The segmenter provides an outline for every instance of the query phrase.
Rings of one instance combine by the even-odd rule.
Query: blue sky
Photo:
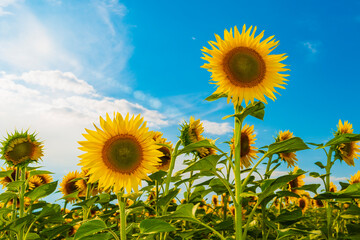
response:
[[[141,113],[149,123],[150,129],[164,131],[164,136],[175,142],[178,134],[179,123],[193,116],[204,121],[205,135],[211,138],[220,138],[218,142],[227,141],[231,136],[233,124],[230,119],[223,121],[221,117],[233,113],[233,108],[223,100],[209,103],[203,100],[214,91],[214,86],[209,84],[210,73],[199,67],[204,63],[200,49],[214,39],[214,32],[223,37],[223,30],[236,26],[253,25],[258,27],[258,33],[265,29],[265,38],[274,34],[280,45],[273,53],[287,53],[289,58],[283,62],[291,69],[288,85],[285,90],[280,90],[275,102],[269,100],[264,121],[248,119],[248,124],[255,124],[257,135],[257,147],[268,145],[279,130],[289,130],[306,141],[320,143],[330,139],[339,119],[348,120],[353,124],[356,133],[360,132],[358,91],[360,86],[358,73],[360,25],[360,3],[356,1],[341,2],[337,1],[226,1],[222,3],[215,1],[135,1],[5,0],[0,1],[0,136],[16,128],[37,131],[39,137],[44,140],[46,153],[42,165],[56,173],[55,178],[59,179],[70,170],[78,169],[78,141],[82,139],[81,133],[94,122],[98,125],[98,116],[104,116],[106,112]],[[317,170],[313,163],[326,159],[321,151],[309,150],[299,154],[299,166],[308,171]],[[344,163],[336,163],[334,177],[343,181],[359,170],[359,159],[354,167],[349,167]],[[285,164],[279,171],[287,171]]]

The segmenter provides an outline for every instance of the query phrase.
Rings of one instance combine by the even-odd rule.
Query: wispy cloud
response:
[[[317,53],[318,51],[318,49],[319,43],[315,42],[306,41],[308,42],[304,42],[303,45],[306,48],[313,54]]]
[[[144,92],[140,91],[134,91],[134,95],[135,99],[139,100],[143,102],[145,102],[151,106],[152,108],[159,109],[162,105],[161,101],[157,98],[153,97],[149,94],[145,94]]]

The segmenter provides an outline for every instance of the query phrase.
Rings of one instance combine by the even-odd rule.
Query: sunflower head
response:
[[[217,207],[219,205],[218,196],[217,195],[213,195],[212,198],[212,203],[214,207]]]
[[[338,145],[336,148],[336,156],[342,160],[344,160],[349,166],[353,166],[355,165],[354,161],[355,157],[357,160],[359,157],[360,147],[357,142],[353,142],[343,143]],[[338,128],[336,132],[333,134],[336,136],[343,134],[349,133],[353,133],[352,123],[351,125],[348,121],[345,121],[343,125],[340,119],[339,121]]]
[[[290,167],[294,167],[296,163],[296,161],[298,161],[297,157],[296,159],[296,154],[293,152],[289,152],[285,153],[280,153],[279,155],[282,160],[287,162],[288,164],[288,168]],[[288,130],[286,131],[280,131],[278,134],[277,139],[276,137],[276,142],[279,142],[293,138],[293,133]]]
[[[62,181],[60,184],[60,190],[63,194],[65,196],[75,192],[79,192],[78,195],[79,196],[84,196],[86,192],[86,186],[85,184],[85,189],[83,184],[78,182],[84,181],[83,180],[78,178],[82,178],[81,177],[80,173],[77,171],[73,172],[70,172],[66,175],[64,176]],[[67,200],[70,202],[73,202],[77,199],[75,198],[68,198]],[[75,180],[78,179],[79,179],[79,180]]]
[[[2,178],[0,178],[0,182],[3,186],[3,188],[5,188],[7,184],[16,180],[16,176],[18,169],[16,167],[12,166],[10,167],[6,167],[6,172],[12,170],[11,174]],[[28,179],[30,174],[27,170],[26,173],[26,179]],[[21,173],[20,171],[18,175],[20,178]],[[1,168],[3,172],[4,171],[5,171],[3,168]]]
[[[308,208],[309,206],[309,198],[307,196],[303,196],[297,199],[297,206],[300,207],[300,208],[302,211],[303,214]]]
[[[212,155],[216,155],[217,153],[216,149],[214,148],[209,148],[201,147],[196,150],[200,158],[202,158]],[[215,145],[215,140],[210,139],[206,138],[204,138],[204,140],[208,140],[211,144]]]
[[[337,189],[336,185],[332,182],[330,182],[330,184],[329,191],[332,192],[336,192],[337,190]]]
[[[194,143],[204,139],[204,138],[202,135],[204,129],[201,122],[200,123],[200,119],[196,120],[195,119],[195,118],[191,116],[190,118],[190,122],[188,123],[185,121],[182,126],[180,138],[182,142],[183,145],[186,146],[192,143]]]
[[[264,31],[255,37],[256,27],[246,29],[245,24],[240,33],[236,26],[228,31],[224,30],[224,39],[215,34],[216,42],[212,41],[209,42],[211,49],[205,47],[202,49],[204,57],[201,58],[208,62],[201,66],[212,73],[212,83],[218,86],[215,93],[222,93],[228,95],[228,103],[231,99],[235,105],[240,105],[244,99],[246,104],[257,99],[266,103],[265,95],[273,100],[276,99],[274,93],[276,93],[275,87],[284,88],[286,74],[281,74],[280,72],[288,71],[282,61],[288,57],[283,54],[270,54],[277,46],[279,42],[274,40],[272,36],[260,42],[264,35]]]
[[[42,185],[44,185],[44,183],[43,183],[41,178],[37,176],[32,176],[31,178],[30,176],[29,183],[29,190],[32,190]]]
[[[313,199],[313,206],[318,207],[316,208],[320,208],[324,207],[324,204],[322,200],[320,199]]]
[[[157,150],[161,147],[156,144],[153,138],[153,134],[149,131],[140,115],[129,117],[128,113],[125,118],[119,113],[115,113],[113,120],[106,114],[106,119],[100,118],[100,125],[101,129],[94,125],[96,130],[91,130],[85,129],[88,133],[83,135],[87,141],[79,141],[80,146],[79,149],[86,152],[80,156],[81,160],[79,165],[81,165],[88,169],[89,179],[89,184],[98,181],[99,187],[105,190],[113,188],[116,193],[125,188],[129,194],[132,189],[137,192],[142,179],[150,180],[147,174],[156,171],[163,153]]]
[[[28,131],[22,132],[24,131],[18,132],[16,129],[13,134],[7,136],[7,137],[2,143],[1,153],[2,157],[7,163],[8,165],[13,166],[27,165],[31,162],[36,162],[42,158],[43,154],[43,144],[36,139],[36,133],[29,134]]]
[[[349,182],[351,184],[360,183],[360,171],[359,171],[353,176],[351,176],[351,178]]]
[[[257,148],[253,146],[255,143],[256,137],[255,139],[256,135],[254,132],[254,125],[250,126],[247,124],[242,128],[241,133],[241,153],[240,164],[241,168],[246,168],[250,167],[253,162],[252,161],[252,160],[257,158]],[[231,141],[230,147],[234,156],[235,152],[234,136],[231,140]]]
[[[302,180],[306,177],[305,176],[303,173],[302,175],[300,175],[288,183],[288,190],[292,192],[300,195],[304,193],[304,192],[305,191],[296,189],[297,188],[304,186],[304,181]],[[293,171],[293,173],[295,173],[300,169],[296,166]]]
[[[160,170],[167,171],[169,168],[171,160],[171,154],[173,151],[173,146],[171,142],[167,142],[167,139],[162,137],[163,133],[159,132],[156,132],[152,131],[153,135],[153,140],[154,140],[156,144],[163,144],[167,146],[160,145],[158,150],[163,153],[163,156],[159,158],[160,160],[160,165],[157,166],[159,171]]]

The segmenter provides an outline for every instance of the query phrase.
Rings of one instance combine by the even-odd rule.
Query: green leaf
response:
[[[325,147],[337,145],[344,143],[347,143],[356,141],[360,141],[360,134],[344,133],[346,134],[341,134],[337,136],[336,136],[325,144],[324,146],[320,146],[316,149],[326,148]]]
[[[153,181],[159,181],[163,180],[163,177],[167,175],[167,172],[161,170],[159,171],[158,171],[150,175],[149,178]]]
[[[284,210],[284,211],[273,221],[282,223],[285,222],[291,222],[300,220],[302,217],[302,213],[301,209],[297,209],[293,211]]]
[[[49,171],[43,170],[35,170],[30,172],[30,177],[37,175],[46,174],[55,174]]]
[[[64,225],[57,226],[50,228],[48,228],[44,229],[41,233],[41,235],[45,235],[46,239],[53,239],[59,234],[66,232],[70,230],[72,226],[68,224],[64,224]]]
[[[263,120],[265,112],[265,110],[264,112],[265,107],[264,103],[258,101],[250,104],[238,114],[229,115],[222,118],[223,120],[231,117],[235,117],[239,119],[241,123],[242,122],[243,122],[245,118],[249,115],[250,115],[261,120]]]
[[[277,193],[276,191],[276,196],[277,194],[278,198],[283,197],[292,197],[299,198],[301,197],[297,194],[289,191],[278,191]]]
[[[17,180],[19,181],[13,181],[7,184],[6,187],[9,188],[18,188],[22,186],[25,181]]]
[[[167,206],[174,197],[178,194],[181,189],[174,189],[170,190],[168,194],[159,198],[157,204],[159,206]]]
[[[26,240],[41,240],[40,236],[38,234],[34,233],[28,233],[26,237]]]
[[[213,93],[213,94],[206,98],[205,100],[208,101],[214,101],[224,97],[226,98],[228,97],[227,94],[221,93]]]
[[[182,149],[177,152],[177,156],[195,151],[197,149],[202,147],[207,148],[213,148],[217,149],[217,147],[209,142],[208,140],[202,140],[195,143],[190,144],[186,146]]]
[[[290,236],[301,235],[310,235],[308,234],[317,235],[321,235],[321,231],[319,230],[307,231],[294,228],[286,228],[288,229],[283,229],[277,230],[278,234],[278,238],[277,239],[289,238]]]
[[[16,198],[18,196],[14,193],[12,192],[5,192],[1,194],[0,195],[0,202],[4,202],[5,203],[12,199]]]
[[[95,197],[92,197],[86,200],[81,201],[81,202],[74,204],[74,206],[84,206],[84,207],[88,208],[92,207],[95,203],[96,202],[100,199],[99,198],[98,196],[93,196]]]
[[[322,163],[318,161],[319,162],[315,162],[315,165],[319,166],[321,169],[325,169],[325,167]]]
[[[102,204],[107,203],[111,201],[111,197],[110,194],[104,193],[102,193],[96,196],[98,196],[97,204],[98,203]]]
[[[317,194],[317,190],[320,186],[322,184],[309,184],[296,188],[296,189],[300,190],[304,190],[314,192],[312,193]]]
[[[98,239],[104,240],[113,239],[113,237],[110,232],[105,232],[103,233],[98,233],[94,235],[83,237],[79,240],[100,240]]]
[[[191,204],[183,204],[178,206],[175,212],[165,216],[163,216],[157,219],[181,220],[184,220],[197,222],[198,221],[195,216],[195,213],[197,208],[199,204],[195,205]]]
[[[8,170],[6,171],[1,171],[0,174],[0,178],[9,177],[10,177],[14,170]]]
[[[320,174],[316,172],[311,172],[308,174],[312,177],[316,178],[320,177]]]
[[[302,150],[309,149],[309,147],[304,143],[302,139],[298,137],[295,137],[290,139],[279,142],[274,143],[270,145],[269,146],[267,154],[266,152],[267,155],[271,155],[279,153],[283,153],[294,152]]]
[[[226,192],[228,192],[227,188],[226,187],[222,182],[220,179],[216,178],[215,178],[209,183],[209,187],[216,193],[218,194],[216,195],[220,195]],[[234,188],[230,183],[229,185],[232,190]]]
[[[100,232],[106,229],[107,227],[107,226],[103,220],[99,219],[93,219],[82,224],[76,232],[75,237],[74,235],[74,240],[80,239],[84,237],[89,236],[98,232]]]
[[[210,155],[195,162],[182,171],[184,172],[183,173],[187,172],[200,170],[201,171],[208,171],[216,169],[217,162],[218,162],[220,158],[224,156],[224,154],[221,155]]]
[[[157,219],[147,219],[140,222],[140,233],[143,234],[154,234],[162,232],[171,232],[176,230],[176,228],[172,225],[164,221]]]
[[[26,194],[26,196],[30,198],[30,199],[34,201],[47,196],[54,192],[56,189],[58,181],[57,181],[42,185],[36,188],[32,191]]]

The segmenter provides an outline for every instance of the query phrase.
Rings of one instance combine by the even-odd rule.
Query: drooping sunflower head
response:
[[[216,93],[227,94],[229,103],[230,98],[235,105],[241,105],[242,101],[245,100],[245,104],[256,99],[266,103],[265,95],[273,100],[277,99],[273,93],[277,93],[274,87],[283,88],[288,75],[279,73],[290,70],[283,67],[287,66],[280,62],[288,58],[283,54],[270,54],[278,45],[278,41],[274,40],[272,36],[260,42],[264,35],[264,31],[255,37],[256,27],[247,29],[244,24],[241,34],[238,30],[236,26],[228,31],[224,30],[224,39],[217,35],[215,35],[217,42],[210,41],[211,50],[205,47],[202,49],[204,57],[201,58],[207,61],[202,67],[212,73],[211,79],[213,83],[217,85]]]
[[[196,120],[195,119],[195,118],[191,116],[190,118],[190,122],[188,123],[185,121],[182,126],[180,138],[182,142],[183,145],[186,146],[192,143],[194,143],[204,139],[204,138],[202,135],[204,129],[201,122],[200,123],[200,119]]]
[[[288,163],[288,168],[290,167],[294,167],[296,163],[296,161],[298,161],[297,157],[296,159],[296,154],[293,152],[289,152],[285,153],[280,153],[280,158]],[[280,131],[278,134],[277,139],[276,137],[276,142],[279,142],[293,138],[293,133],[288,130],[286,131]]]
[[[296,189],[301,187],[305,184],[303,180],[305,177],[305,175],[303,174],[301,175],[300,175],[288,183],[288,190],[292,192],[300,195],[304,193],[304,192],[305,191]],[[297,172],[299,168],[296,166],[293,171],[293,173],[295,173]]]
[[[360,171],[359,171],[353,176],[351,176],[351,178],[349,182],[351,184],[360,183]]]
[[[88,169],[90,177],[88,182],[92,183],[98,181],[99,188],[109,189],[113,187],[116,193],[125,187],[129,194],[132,190],[137,191],[142,179],[150,180],[147,174],[157,171],[157,167],[160,162],[159,158],[164,154],[157,150],[161,147],[156,144],[151,133],[146,126],[146,122],[139,115],[130,117],[128,113],[125,118],[118,112],[112,119],[106,114],[106,120],[100,117],[100,125],[101,129],[95,125],[96,131],[85,129],[88,133],[83,135],[87,141],[80,141],[80,150],[85,151],[80,157],[80,164]]]
[[[32,162],[40,160],[43,155],[43,144],[36,139],[36,133],[29,134],[28,131],[22,132],[24,131],[18,132],[16,129],[13,134],[7,136],[7,137],[2,143],[1,153],[2,157],[7,163],[8,165],[13,166],[26,165]]]
[[[153,140],[154,140],[156,144],[163,144],[167,146],[160,145],[160,147],[158,150],[163,153],[163,156],[159,158],[161,162],[160,161],[160,165],[158,165],[158,170],[160,170],[167,171],[169,168],[171,160],[171,154],[173,150],[173,146],[171,142],[167,142],[167,139],[162,137],[163,133],[159,132],[156,132],[152,131],[153,135]]]
[[[332,192],[336,192],[337,190],[337,189],[336,185],[332,182],[330,182],[330,184],[329,191]]]
[[[257,148],[254,146],[256,138],[255,139],[256,135],[254,132],[254,125],[250,126],[247,124],[242,128],[241,133],[241,153],[240,164],[241,168],[246,168],[250,167],[253,162],[252,161],[252,160],[257,158]],[[233,154],[235,154],[235,151],[234,136],[231,140],[231,142],[230,146]]]
[[[82,181],[80,180],[75,180],[81,178],[81,176],[79,172],[77,171],[74,172],[70,172],[66,175],[64,176],[62,181],[60,184],[60,190],[63,194],[65,196],[75,192],[79,192],[78,196],[84,196],[86,192],[86,187],[84,188],[82,184],[78,184],[79,181]],[[73,202],[77,199],[75,198],[68,198],[67,200],[70,202]]]
[[[336,150],[336,154],[340,159],[345,161],[349,166],[355,166],[354,159],[358,159],[360,155],[359,156],[360,148],[358,142],[352,141],[354,142],[343,143],[337,146]],[[351,125],[348,121],[345,121],[343,125],[340,119],[339,122],[337,132],[334,133],[335,136],[348,133],[353,133],[352,123]]]

